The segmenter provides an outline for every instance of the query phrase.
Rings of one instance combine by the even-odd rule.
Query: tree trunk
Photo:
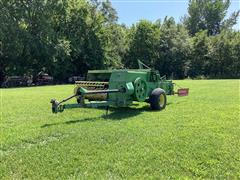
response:
[[[2,83],[3,83],[5,76],[5,72],[4,71],[5,67],[3,63],[3,59],[0,59],[0,88]],[[1,57],[0,56],[0,58],[1,58]]]

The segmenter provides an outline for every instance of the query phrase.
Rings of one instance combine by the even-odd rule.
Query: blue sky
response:
[[[189,0],[111,0],[112,4],[113,7],[117,10],[119,18],[119,23],[123,23],[129,26],[134,23],[138,22],[141,19],[145,19],[149,20],[154,21],[160,18],[161,19],[163,20],[165,16],[172,16],[178,22],[179,22],[181,17],[185,14],[187,13],[188,1]],[[228,12],[228,16],[233,12],[240,9],[240,0],[233,0],[232,2],[231,0],[231,5],[229,8]],[[238,18],[238,24],[233,28],[240,30],[240,18]]]

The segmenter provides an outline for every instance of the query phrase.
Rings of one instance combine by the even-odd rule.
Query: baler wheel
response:
[[[149,99],[150,105],[152,110],[160,110],[165,109],[167,101],[166,94],[164,90],[160,88],[157,88],[153,90],[151,94]]]

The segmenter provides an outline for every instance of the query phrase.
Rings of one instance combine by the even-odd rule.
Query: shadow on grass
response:
[[[111,120],[122,120],[137,116],[148,109],[145,105],[144,107],[138,108],[133,107],[119,108],[112,108],[108,109],[110,110],[108,114],[106,114],[102,115],[103,120],[104,119]]]
[[[84,122],[95,121],[100,118],[98,117],[95,117],[91,118],[87,118],[76,120],[72,120],[64,122],[59,123],[45,124],[41,126],[41,128],[45,128],[57,125],[66,124],[82,123]]]
[[[118,121],[125,120],[129,120],[128,118],[134,117],[137,116],[143,112],[151,112],[155,113],[159,111],[154,111],[150,109],[149,105],[141,106],[140,108],[139,106],[137,107],[134,103],[134,105],[130,107],[120,108],[110,108],[108,114],[104,113],[102,116],[98,117],[87,118],[72,120],[67,121],[59,123],[45,124],[40,127],[43,128],[44,128],[56,125],[65,124],[69,125],[70,124],[80,123],[87,122],[92,122],[102,118],[102,119],[109,120]],[[171,104],[170,102],[168,105]]]

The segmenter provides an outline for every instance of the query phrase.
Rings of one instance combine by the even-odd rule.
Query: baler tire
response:
[[[150,105],[152,110],[161,110],[165,109],[167,101],[167,99],[166,94],[164,90],[160,88],[157,88],[153,90],[150,96],[149,101]]]

